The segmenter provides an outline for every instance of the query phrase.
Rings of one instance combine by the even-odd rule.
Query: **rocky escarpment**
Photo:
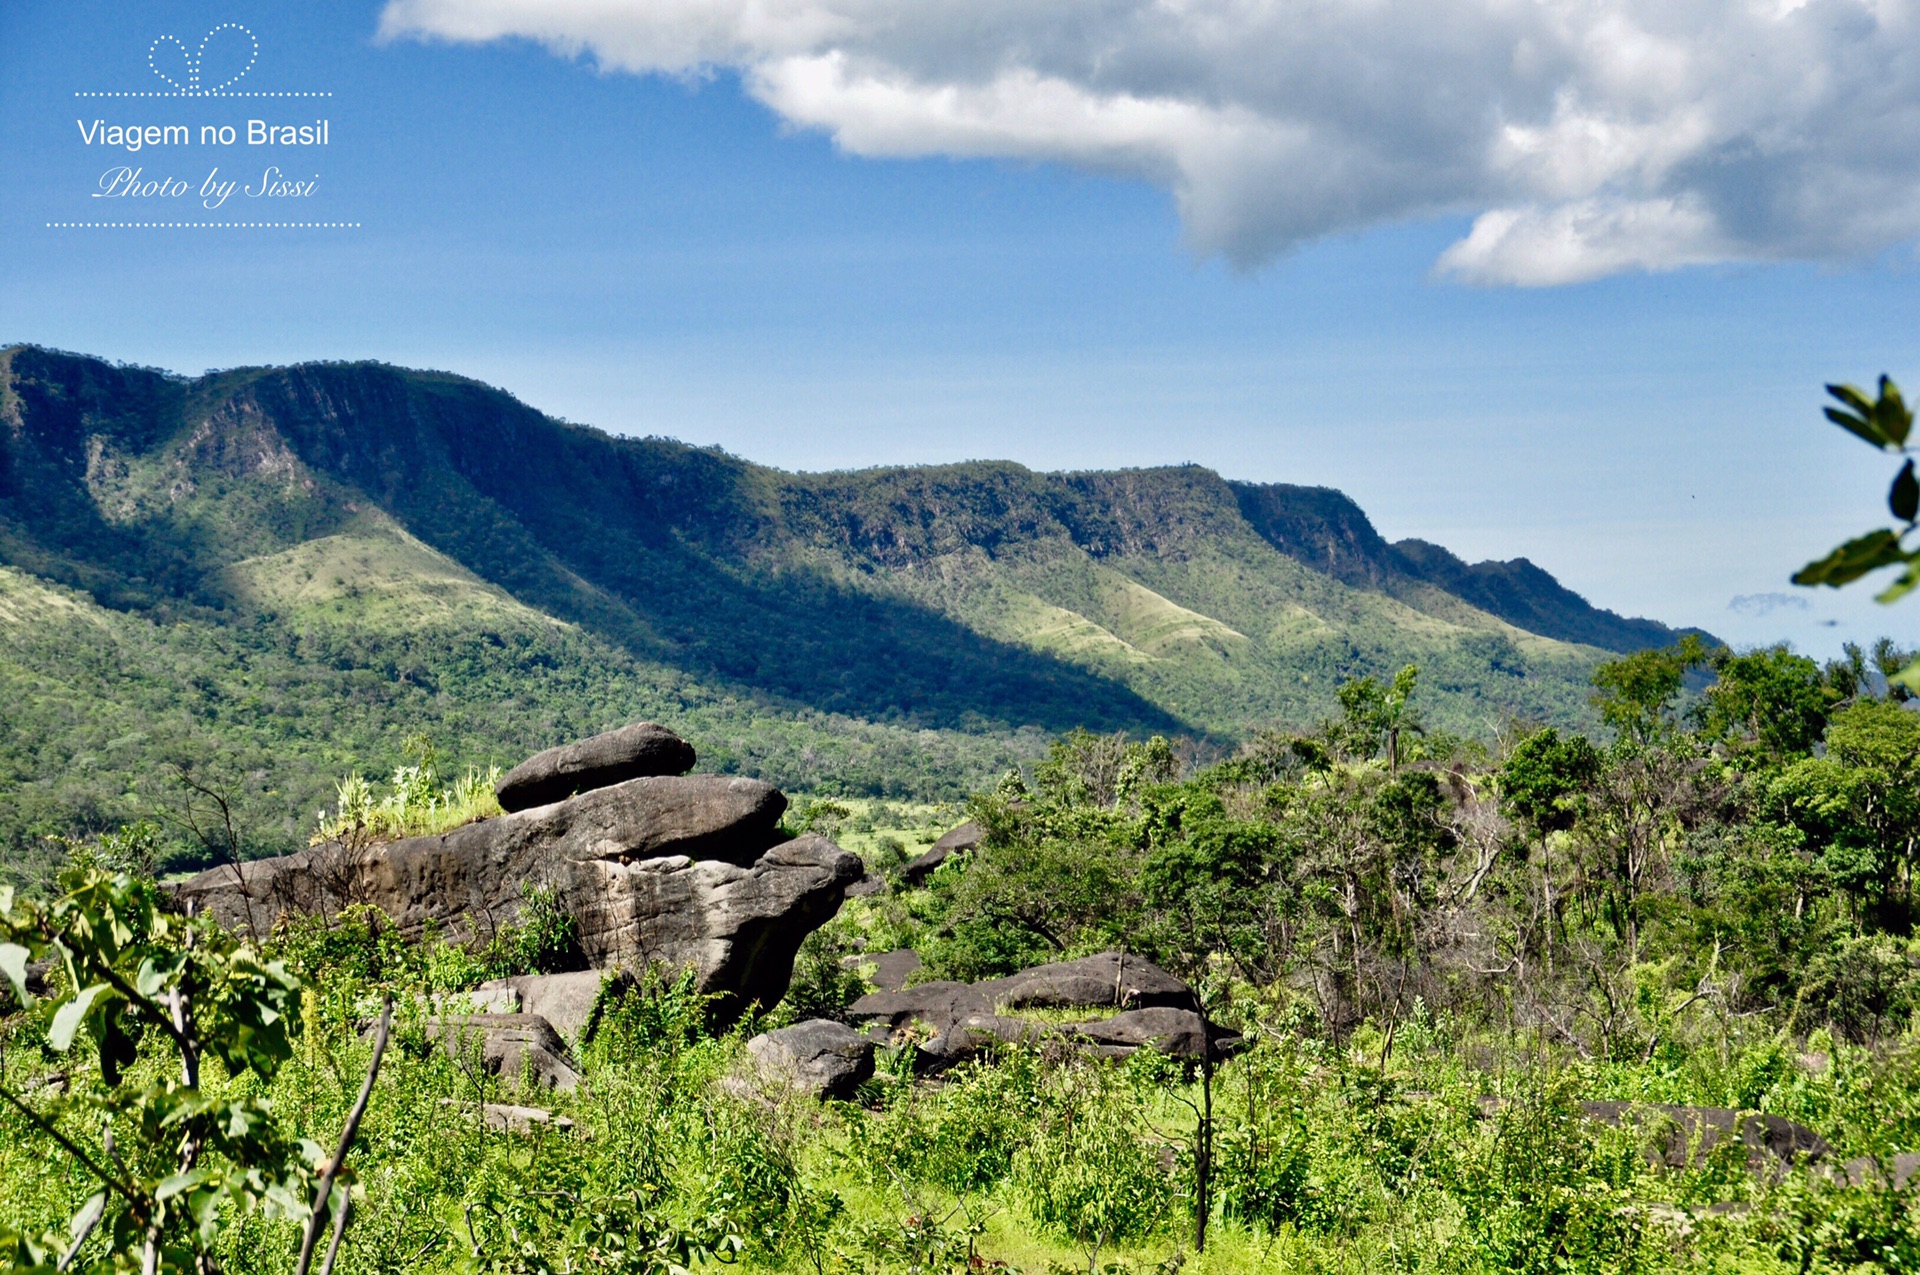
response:
[[[679,774],[616,778],[634,764],[678,766],[693,750],[663,727],[648,723],[543,754],[514,772],[535,778],[508,791],[522,796],[545,785],[610,781],[606,786],[464,826],[450,833],[369,846],[339,841],[291,855],[208,871],[175,888],[178,900],[233,927],[264,935],[285,915],[331,915],[356,904],[377,908],[404,934],[417,935],[431,925],[449,937],[484,938],[517,915],[527,883],[550,888],[577,921],[580,947],[594,970],[691,969],[722,1021],[736,1018],[754,1003],[768,1008],[784,995],[801,941],[837,912],[847,887],[862,876],[862,863],[819,835],[786,840],[778,827],[787,800],[771,786],[756,780]]]

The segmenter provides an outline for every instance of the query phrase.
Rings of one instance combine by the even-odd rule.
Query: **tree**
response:
[[[1671,648],[1640,651],[1600,665],[1591,678],[1597,690],[1591,701],[1605,722],[1622,737],[1644,744],[1651,742],[1675,725],[1674,706],[1684,686],[1686,672],[1707,663],[1708,654],[1698,635],[1689,634]]]
[[[297,1019],[302,985],[282,966],[213,924],[170,911],[152,881],[84,866],[64,873],[58,898],[39,904],[0,888],[0,973],[16,1002],[47,1017],[46,1044],[55,1053],[69,1053],[84,1036],[93,1040],[104,1091],[78,1088],[63,1112],[45,1113],[28,1098],[0,1086],[0,1096],[99,1186],[71,1221],[68,1238],[0,1236],[0,1269],[44,1270],[50,1253],[63,1252],[53,1268],[69,1270],[102,1226],[106,1251],[86,1268],[97,1272],[212,1272],[210,1246],[225,1215],[259,1209],[306,1223],[298,1275],[306,1275],[322,1225],[331,1215],[335,1231],[321,1272],[331,1271],[350,1205],[342,1165],[364,1112],[385,1045],[391,1007],[383,1012],[365,1085],[332,1157],[312,1140],[291,1141],[278,1130],[267,1100],[243,1084],[225,1097],[203,1085],[203,1063],[216,1062],[231,1077],[249,1071],[264,1084],[292,1053],[291,1026]],[[141,1038],[151,1032],[167,1040],[178,1072],[158,1080],[136,1064]],[[57,990],[37,998],[29,977],[38,962],[47,962]],[[88,1150],[75,1125],[99,1130],[99,1151]]]
[[[1842,697],[1812,659],[1792,653],[1784,644],[1736,655],[1724,649],[1714,652],[1709,661],[1719,676],[1707,690],[1697,712],[1705,732],[1714,739],[1755,746],[1780,759],[1810,754],[1826,728],[1828,710]]]

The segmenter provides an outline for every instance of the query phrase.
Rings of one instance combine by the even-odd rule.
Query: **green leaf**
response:
[[[1889,682],[1901,685],[1912,691],[1920,692],[1920,660],[1917,660],[1889,677]]]
[[[1825,388],[1830,395],[1841,400],[1863,416],[1871,416],[1873,405],[1858,388],[1849,384],[1827,384]]]
[[[1867,416],[1859,416],[1829,407],[1824,412],[1828,419],[1876,447],[1884,450],[1889,445],[1889,441],[1880,431],[1876,424]]]
[[[1920,482],[1915,479],[1915,462],[1909,458],[1893,483],[1889,497],[1889,505],[1895,517],[1907,523],[1913,523],[1920,514]]]
[[[175,1174],[161,1181],[155,1188],[154,1200],[162,1202],[196,1186],[209,1176],[209,1170],[203,1168]]]
[[[26,987],[26,969],[29,953],[24,947],[11,943],[0,944],[0,975],[4,975],[12,988],[16,1001],[25,1008],[33,1003]]]
[[[48,1036],[48,1043],[56,1052],[64,1052],[70,1048],[74,1036],[84,1017],[98,998],[111,990],[106,984],[96,984],[86,988],[71,1000],[61,1006],[55,1015]]]
[[[1881,567],[1903,563],[1908,560],[1900,545],[1899,537],[1892,530],[1880,529],[1849,541],[1838,547],[1825,557],[1804,567],[1792,577],[1792,583],[1809,586],[1824,584],[1835,587],[1847,584]]]
[[[1914,415],[1905,406],[1899,387],[1888,377],[1882,374],[1879,383],[1879,400],[1876,404],[1876,426],[1895,446],[1904,446],[1912,427]]]
[[[1884,604],[1896,601],[1913,591],[1920,583],[1920,565],[1910,560],[1907,568],[1891,585],[1876,596],[1876,601]]]

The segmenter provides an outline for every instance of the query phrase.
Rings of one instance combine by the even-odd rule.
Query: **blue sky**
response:
[[[381,36],[383,4],[12,2],[0,14],[0,341],[31,341],[190,372],[233,364],[362,357],[452,369],[504,386],[546,411],[621,432],[670,435],[792,469],[1002,456],[1047,469],[1199,462],[1236,478],[1336,485],[1356,498],[1386,535],[1431,538],[1470,558],[1529,556],[1602,606],[1707,627],[1739,643],[1787,638],[1816,653],[1883,632],[1920,641],[1920,603],[1880,609],[1863,593],[1794,591],[1786,576],[1840,539],[1880,523],[1890,464],[1820,421],[1821,382],[1891,373],[1920,387],[1920,297],[1909,228],[1802,221],[1576,243],[1573,257],[1539,248],[1557,210],[1612,198],[1630,213],[1654,197],[1620,177],[1567,197],[1476,178],[1453,189],[1404,159],[1393,177],[1296,198],[1337,151],[1287,156],[1250,193],[1190,161],[1187,137],[1117,152],[1063,124],[1036,140],[1001,120],[960,140],[901,105],[883,130],[836,99],[799,99],[760,46],[694,48],[695,73],[620,33],[532,30],[510,0],[479,5],[499,27],[468,32],[455,0],[414,0]],[[47,222],[104,219],[89,193],[115,164],[200,182],[212,166],[252,184],[272,161],[318,186],[287,218],[359,222],[357,230],[49,230]],[[75,91],[165,88],[147,67],[152,40],[172,32],[190,45],[221,22],[245,23],[260,46],[241,88],[332,92],[329,99],[75,99]],[[328,118],[325,151],[150,147],[133,156],[81,143],[75,119],[161,123]],[[1399,136],[1390,120],[1339,135],[1340,155]],[[1530,210],[1506,240],[1489,243],[1502,200]],[[1729,607],[1736,596],[1791,594],[1806,605]]]

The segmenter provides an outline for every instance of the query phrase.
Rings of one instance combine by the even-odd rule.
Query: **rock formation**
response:
[[[902,866],[901,877],[912,886],[920,884],[954,853],[971,850],[984,839],[984,830],[976,822],[968,821],[951,830],[940,838],[930,849]]]
[[[1003,978],[972,984],[938,981],[864,995],[850,1008],[850,1016],[887,1040],[919,1037],[918,1064],[923,1072],[939,1072],[1008,1044],[1034,1044],[1049,1041],[1111,1057],[1123,1057],[1146,1045],[1182,1059],[1222,1058],[1242,1047],[1242,1038],[1204,1019],[1192,988],[1152,963],[1123,953],[1109,952],[1080,960],[1047,964]],[[1021,1009],[1120,1010],[1111,1017],[1061,1025],[1039,1023],[1017,1016]]]
[[[578,742],[548,749],[521,763],[501,779],[494,790],[503,810],[512,812],[560,801],[577,794],[611,786],[633,778],[684,775],[696,761],[692,746],[659,723],[640,722]]]
[[[754,1002],[770,1007],[784,995],[800,942],[837,912],[846,888],[863,873],[860,861],[818,835],[783,842],[778,823],[787,801],[776,789],[757,780],[711,776],[643,775],[432,836],[375,845],[334,842],[292,855],[207,871],[174,888],[178,900],[232,927],[265,934],[283,915],[335,913],[351,905],[370,905],[386,915],[403,934],[418,935],[430,924],[449,936],[483,940],[518,915],[524,884],[548,887],[578,922],[580,948],[594,970],[637,972],[653,965],[694,970],[699,991],[716,994],[717,1017],[730,1022]],[[682,766],[693,750],[661,726],[643,724],[536,757],[513,774],[564,775],[569,785],[597,781],[635,764]],[[556,997],[568,1007],[557,1011],[582,1031],[598,988],[590,976]]]
[[[874,1075],[874,1042],[845,1025],[825,1020],[809,1020],[751,1038],[745,1048],[762,1080],[820,1098],[853,1099],[859,1086]]]

